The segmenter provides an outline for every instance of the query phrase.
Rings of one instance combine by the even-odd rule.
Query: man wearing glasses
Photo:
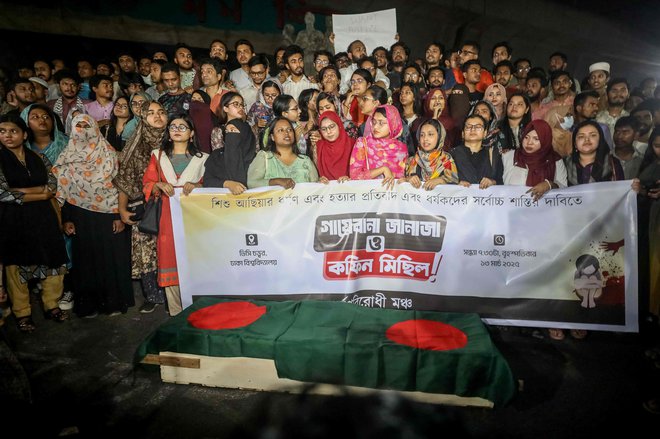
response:
[[[250,109],[257,99],[259,90],[262,84],[269,76],[269,63],[265,55],[261,54],[262,55],[256,55],[248,61],[250,80],[250,85],[239,90],[239,92],[243,98],[246,108]]]
[[[284,55],[285,64],[290,73],[289,76],[283,84],[283,88],[284,94],[291,95],[297,102],[301,91],[312,88],[314,89],[318,89],[318,84],[312,83],[304,73],[304,53],[303,49],[295,45],[291,45],[286,48]]]
[[[452,59],[452,72],[456,83],[463,84],[465,83],[465,78],[462,70],[462,66],[469,61],[476,60],[478,61],[479,57],[480,46],[477,42],[471,41],[466,41],[458,52],[458,56],[457,61]],[[485,92],[486,88],[494,82],[492,75],[487,69],[481,69],[479,81],[476,85],[476,90],[481,93]]]

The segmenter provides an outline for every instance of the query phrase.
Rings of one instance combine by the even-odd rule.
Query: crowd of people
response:
[[[401,183],[429,191],[442,184],[475,185],[484,190],[493,185],[523,185],[535,200],[560,187],[630,179],[639,199],[640,291],[643,315],[660,315],[660,208],[660,91],[654,78],[646,78],[635,88],[605,62],[594,62],[586,72],[570,72],[567,56],[560,52],[551,53],[545,66],[533,66],[528,58],[512,59],[513,50],[507,42],[494,43],[488,61],[479,57],[484,52],[477,42],[466,41],[454,51],[435,41],[426,46],[423,58],[411,59],[409,47],[403,41],[368,52],[361,41],[353,41],[344,52],[315,51],[313,75],[304,74],[304,50],[295,45],[279,48],[272,54],[257,53],[251,42],[240,38],[234,45],[235,61],[226,42],[214,40],[203,57],[194,57],[191,48],[179,43],[172,54],[159,51],[140,58],[124,50],[113,60],[78,59],[76,65],[66,66],[61,59],[39,59],[6,74],[11,79],[0,87],[0,259],[4,275],[0,290],[0,304],[12,311],[21,332],[35,331],[29,292],[39,292],[46,318],[64,323],[72,309],[80,318],[122,314],[135,305],[131,280],[140,280],[144,297],[139,312],[148,313],[164,303],[172,316],[181,311],[177,263],[168,203],[176,188],[182,188],[185,196],[200,186],[224,188],[235,194],[266,185],[293,188],[297,183],[379,179],[388,190]],[[154,196],[162,199],[162,213],[157,235],[138,228],[146,206]],[[563,339],[563,330],[550,330],[551,338]],[[585,332],[573,331],[575,338],[582,338]]]

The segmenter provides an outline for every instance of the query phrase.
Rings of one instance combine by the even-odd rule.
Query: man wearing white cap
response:
[[[33,83],[34,87],[34,91],[35,103],[41,103],[45,104],[47,102],[48,90],[49,85],[46,81],[39,77],[30,77],[29,80]]]
[[[599,102],[599,110],[602,111],[607,109],[607,83],[610,77],[610,64],[606,62],[597,62],[589,66],[589,72],[588,83],[590,88],[598,93],[600,97]]]

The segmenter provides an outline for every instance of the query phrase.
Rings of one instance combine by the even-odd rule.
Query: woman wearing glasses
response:
[[[383,186],[391,189],[397,179],[403,177],[408,153],[408,146],[397,139],[403,130],[403,124],[397,109],[391,105],[382,105],[377,108],[369,118],[365,127],[365,136],[357,140],[352,152],[349,164],[349,175],[351,179],[372,179],[383,178]]]
[[[302,154],[307,154],[307,142],[305,138],[305,124],[300,123],[301,116],[302,112],[298,103],[292,96],[284,94],[277,97],[273,104],[273,111],[275,118],[284,118],[290,121],[295,131],[295,143],[296,141],[298,151]],[[265,146],[268,143],[270,134],[268,129],[266,129],[262,141]]]
[[[325,177],[329,180],[337,180],[341,182],[349,180],[348,174],[349,162],[352,150],[356,140],[348,135],[338,114],[332,111],[326,111],[319,117],[319,129],[321,138],[316,144],[316,164],[321,177]]]
[[[271,186],[281,186],[286,189],[293,188],[296,183],[315,182],[319,181],[328,182],[325,178],[320,180],[315,166],[310,158],[300,153],[297,146],[294,127],[291,121],[284,117],[276,117],[270,124],[266,130],[268,137],[265,150],[259,151],[249,167],[247,178],[248,188]]]
[[[460,185],[468,187],[472,184],[478,184],[481,189],[485,189],[493,185],[503,184],[503,167],[501,154],[497,148],[484,146],[483,142],[486,135],[486,127],[487,123],[484,118],[476,114],[466,117],[463,129],[463,144],[455,147],[450,152],[457,167]]]
[[[192,119],[182,113],[174,116],[169,122],[161,147],[152,151],[150,161],[143,178],[143,191],[147,200],[153,196],[162,196],[162,206],[157,243],[158,265],[158,285],[165,288],[170,315],[175,315],[182,311],[172,225],[170,213],[170,206],[169,197],[174,196],[174,188],[183,188],[183,195],[189,195],[196,187],[202,187],[202,179],[208,154],[201,152],[196,138]]]
[[[125,142],[122,137],[122,133],[126,128],[129,121],[133,119],[133,114],[129,104],[129,100],[123,96],[119,96],[114,103],[112,113],[110,118],[110,122],[101,129],[103,135],[108,142],[118,151],[122,150]]]
[[[365,69],[359,68],[352,73],[350,83],[351,89],[346,95],[343,105],[343,113],[352,120],[355,125],[360,126],[368,117],[361,112],[359,105],[359,99],[365,94],[367,90],[374,82],[372,75]]]
[[[227,92],[222,96],[220,104],[218,108],[218,115],[220,126],[214,128],[211,132],[211,149],[215,150],[223,147],[224,143],[224,127],[230,120],[237,119],[245,120],[247,117],[243,98],[238,92]]]
[[[281,85],[277,80],[271,79],[263,82],[258,93],[257,101],[249,110],[247,116],[247,121],[250,125],[259,144],[260,149],[264,147],[261,141],[265,128],[274,117],[272,106],[276,98],[282,94],[282,89]]]

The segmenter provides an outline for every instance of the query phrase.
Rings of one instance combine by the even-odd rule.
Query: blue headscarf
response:
[[[56,120],[53,119],[53,137],[49,145],[45,148],[41,149],[36,145],[31,142],[27,142],[30,149],[38,153],[45,155],[51,163],[55,163],[60,154],[68,144],[68,137],[62,132],[58,128]],[[21,112],[20,116],[29,127],[29,123],[28,116],[32,108],[36,104],[31,104]],[[52,111],[48,113],[53,117]]]

